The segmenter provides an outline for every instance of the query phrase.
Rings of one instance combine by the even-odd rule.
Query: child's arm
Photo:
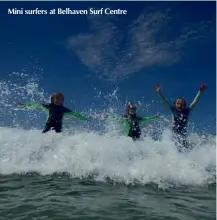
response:
[[[171,107],[169,103],[166,99],[161,92],[160,87],[160,85],[156,84],[155,87],[156,92],[158,92],[158,93],[166,108],[171,111]]]
[[[44,110],[48,111],[47,110],[48,108],[48,104],[34,103],[18,103],[19,108],[20,107],[31,108],[38,108]]]
[[[111,118],[116,120],[120,123],[124,123],[124,127],[125,135],[128,136],[130,129],[130,125],[128,120],[127,115],[122,115],[122,116],[111,114],[104,114],[104,118]]]
[[[155,114],[157,115],[145,117],[141,117],[141,121],[146,121],[153,120],[159,117],[159,113]]]
[[[190,107],[190,111],[191,110],[195,107],[199,100],[202,93],[206,88],[206,85],[204,84],[203,83],[200,87],[200,88],[192,103],[191,102],[189,109]]]
[[[109,118],[114,119],[118,121],[122,121],[128,118],[125,117],[127,116],[121,116],[113,114],[104,114],[104,118]]]
[[[64,112],[64,116],[67,115],[65,116],[71,115],[69,116],[73,116],[81,120],[88,120],[86,117],[81,114],[78,113],[70,110],[71,109],[66,109],[65,114]]]

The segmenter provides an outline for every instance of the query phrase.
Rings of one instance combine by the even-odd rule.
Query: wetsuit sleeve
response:
[[[47,111],[49,105],[48,104],[34,103],[25,103],[20,107],[31,108],[36,108],[41,109]]]
[[[116,115],[112,114],[106,114],[106,118],[114,119],[118,121],[122,121],[127,119],[125,115],[123,116]]]
[[[141,117],[140,120],[142,121],[146,121],[153,120],[159,117],[160,116],[156,115],[155,116]]]
[[[64,113],[64,116],[73,116],[81,120],[88,120],[86,117],[80,114],[70,110],[71,109],[66,109]]]
[[[124,131],[126,135],[128,135],[130,130],[130,125],[129,121],[127,117],[127,115],[120,116],[118,115],[110,114],[106,114],[106,118],[110,118],[115,120],[120,123],[123,123],[124,127]]]

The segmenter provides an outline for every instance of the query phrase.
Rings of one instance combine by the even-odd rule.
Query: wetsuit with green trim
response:
[[[142,122],[144,122],[158,118],[158,115],[154,116],[144,117],[139,117],[135,114],[130,114],[132,115],[125,115],[121,117],[118,119],[124,122],[125,131],[126,135],[130,137],[134,140],[135,140],[139,139],[141,135],[141,131],[140,124]],[[107,115],[113,118],[118,118],[117,116],[115,116]]]
[[[125,115],[124,118],[126,118],[126,124],[127,122],[126,128],[128,125],[128,136],[132,138],[134,140],[136,140],[140,138],[141,134],[141,132],[140,123],[148,120],[152,120],[157,118],[157,116],[145,117],[139,117],[135,114],[130,114],[129,116]]]
[[[42,109],[46,111],[48,115],[47,121],[43,130],[42,133],[46,133],[47,132],[51,129],[53,129],[58,133],[62,132],[62,125],[63,117],[66,115],[71,115],[76,117],[82,120],[87,120],[87,118],[86,118],[80,114],[77,113],[72,111],[69,109],[61,105],[57,105],[53,103],[46,104],[30,103],[26,103],[28,104],[24,104],[23,107],[29,107],[38,108]]]

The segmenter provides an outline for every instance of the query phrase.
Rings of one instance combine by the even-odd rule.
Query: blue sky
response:
[[[201,81],[207,83],[208,89],[203,95],[191,118],[199,127],[208,126],[211,132],[215,130],[216,104],[216,50],[216,37],[215,32],[216,9],[215,2],[135,2],[87,2],[1,2],[0,13],[0,49],[0,64],[1,80],[7,80],[11,72],[19,72],[27,65],[29,74],[33,73],[35,66],[44,70],[37,73],[43,75],[39,85],[49,94],[61,90],[66,96],[66,105],[79,111],[90,108],[97,109],[107,108],[110,103],[105,96],[111,93],[116,89],[119,101],[124,104],[126,100],[142,101],[143,104],[151,104],[151,108],[140,114],[154,114],[158,111],[163,114],[168,115],[163,105],[159,103],[159,98],[153,88],[154,82],[161,83],[164,95],[171,100],[179,96],[185,97],[189,104],[197,93]],[[87,9],[91,7],[97,9],[109,7],[115,9],[127,9],[127,15],[40,15],[7,15],[8,8],[16,8],[33,9],[38,8],[47,10],[59,8]],[[100,90],[102,95],[98,96]]]

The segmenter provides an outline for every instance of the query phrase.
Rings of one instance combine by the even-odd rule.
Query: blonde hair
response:
[[[173,105],[174,103],[174,107],[177,101],[178,100],[182,100],[184,104],[185,109],[187,105],[187,104],[185,99],[181,97],[177,97],[174,101]]]

